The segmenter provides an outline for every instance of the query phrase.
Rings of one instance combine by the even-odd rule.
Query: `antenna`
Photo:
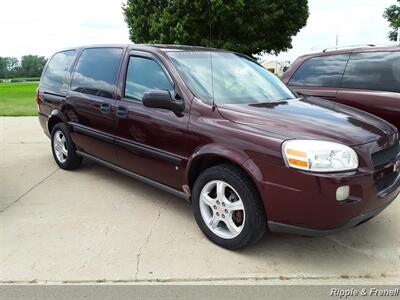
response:
[[[397,43],[400,44],[400,27],[398,27],[397,30]],[[398,0],[397,1],[400,5],[400,0]]]
[[[209,0],[209,46],[211,46],[212,36],[212,3],[211,1],[213,0]]]
[[[210,51],[210,58],[211,76],[211,80],[212,98],[212,110],[214,111],[216,107],[215,104],[214,88],[213,75],[213,62],[212,51]],[[212,36],[212,0],[209,0],[209,46],[211,46]]]
[[[397,30],[397,38],[396,43],[400,44],[400,26]]]
[[[338,48],[339,44],[339,35],[337,32],[336,39],[336,50]]]
[[[212,97],[212,102],[213,102],[212,106],[212,110],[214,111],[216,107],[215,104],[214,86],[213,77],[213,64],[212,51],[210,51],[210,57],[211,73],[211,81]]]
[[[397,43],[400,44],[400,27],[398,27],[397,30]],[[398,2],[400,6],[400,0],[397,0],[397,4]]]

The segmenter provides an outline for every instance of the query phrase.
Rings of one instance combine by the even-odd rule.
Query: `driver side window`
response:
[[[131,56],[129,61],[126,79],[125,90],[125,98],[132,99],[138,101],[142,101],[145,91],[149,89],[173,90],[173,86],[160,66],[157,62],[150,58],[139,57],[135,56]]]

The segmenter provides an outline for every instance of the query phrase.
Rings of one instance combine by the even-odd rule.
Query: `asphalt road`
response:
[[[193,219],[190,205],[180,199],[94,163],[86,162],[77,171],[64,171],[59,169],[52,158],[49,140],[41,131],[37,118],[21,117],[17,118],[0,118],[0,283],[16,282],[21,283],[43,282],[60,283],[137,283],[160,282],[166,283],[303,284],[398,284],[400,280],[400,198],[377,217],[358,227],[336,235],[320,238],[309,238],[279,234],[267,234],[257,245],[240,251],[232,252],[219,248],[208,241],[201,233]]]

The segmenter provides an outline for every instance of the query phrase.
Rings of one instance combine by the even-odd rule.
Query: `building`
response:
[[[268,60],[270,61],[265,61],[261,63],[262,66],[272,73],[280,77],[289,66],[290,65],[290,61],[286,61]]]

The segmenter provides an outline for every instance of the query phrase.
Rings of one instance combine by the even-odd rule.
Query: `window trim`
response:
[[[126,85],[129,66],[130,61],[132,57],[137,57],[151,60],[157,63],[160,67],[163,72],[166,76],[167,80],[169,81],[171,85],[173,90],[175,91],[176,87],[175,83],[172,78],[164,64],[154,55],[153,54],[148,52],[135,50],[131,50],[129,54],[128,53],[128,57],[124,74],[122,93],[122,99],[126,101],[137,103],[142,103],[144,102],[140,99],[132,98],[127,97],[125,93],[126,89]]]
[[[78,93],[87,95],[91,94],[87,94],[80,92],[73,91],[71,88],[74,75],[76,71],[77,66],[82,55],[85,50],[98,49],[120,49],[122,50],[120,59],[117,68],[115,80],[113,86],[114,84],[114,89],[112,92],[113,97],[111,98],[106,98],[109,99],[116,99],[118,86],[119,74],[121,71],[121,65],[123,61],[125,54],[125,48],[120,46],[97,46],[93,47],[86,47],[82,48],[78,51],[77,55],[73,64],[73,67],[70,72],[70,76],[68,84],[68,90]],[[105,97],[99,96],[91,95],[96,97],[104,98]]]
[[[353,53],[341,53],[339,54],[331,54],[327,55],[313,56],[308,58],[303,61],[293,73],[288,81],[287,85],[289,86],[298,87],[311,88],[338,89],[340,88],[347,65],[352,54]],[[296,74],[305,63],[313,59],[323,58],[330,57],[338,56],[342,56],[344,55],[348,55],[348,56],[343,72],[339,81],[339,85],[334,87],[330,86],[314,85],[297,85],[291,84],[291,81]]]

